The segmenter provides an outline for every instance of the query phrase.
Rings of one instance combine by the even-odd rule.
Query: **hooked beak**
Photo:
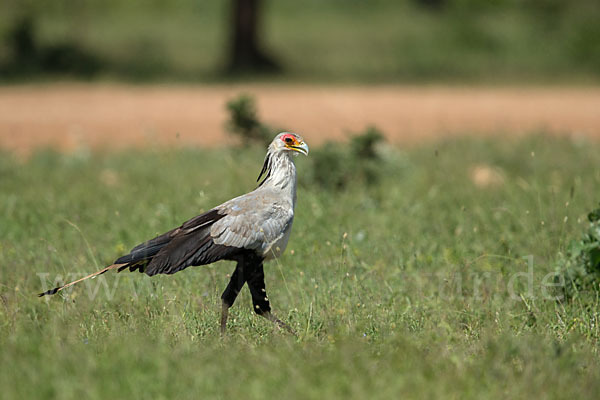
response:
[[[290,148],[290,149],[298,152],[303,154],[307,156],[309,153],[309,148],[307,144],[303,142],[300,142],[296,145],[291,145],[287,147]]]

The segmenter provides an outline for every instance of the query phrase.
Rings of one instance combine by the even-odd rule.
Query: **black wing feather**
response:
[[[139,270],[151,276],[157,274],[172,274],[192,265],[203,265],[233,256],[239,249],[232,247],[215,244],[210,235],[210,228],[212,224],[224,217],[218,210],[214,209],[184,222],[181,226],[134,247],[129,254],[123,256],[116,260],[114,264],[127,264],[119,269],[120,271],[128,267],[130,271]]]
[[[223,259],[230,258],[241,250],[237,248],[215,244],[210,236],[208,229],[204,229],[187,234],[182,234],[177,236],[154,257],[146,268],[145,273],[151,276],[157,274],[173,274],[193,265],[205,265]]]

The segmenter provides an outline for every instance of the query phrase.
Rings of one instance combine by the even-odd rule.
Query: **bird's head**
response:
[[[262,169],[257,180],[258,182],[264,174],[267,177],[258,185],[261,186],[269,179],[274,167],[281,166],[283,160],[289,159],[290,156],[299,153],[306,155],[309,153],[309,148],[300,135],[289,132],[282,132],[277,135],[270,144],[264,161]],[[293,166],[293,162],[289,163]]]
[[[296,155],[296,152],[301,154],[308,155],[309,151],[309,147],[304,141],[301,136],[295,133],[287,132],[282,132],[276,136],[269,146],[269,151],[280,152],[293,152],[292,154]]]

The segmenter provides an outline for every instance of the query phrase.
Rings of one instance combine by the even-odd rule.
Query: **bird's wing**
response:
[[[203,214],[188,220],[179,227],[135,247],[130,253],[118,259],[114,263],[125,265],[119,269],[140,270],[151,276],[157,274],[172,274],[193,265],[204,265],[223,259],[231,259],[244,250],[253,250],[262,255],[282,236],[293,220],[293,210],[290,205],[278,203],[276,195],[263,191],[259,192],[255,191],[231,200]]]
[[[195,217],[185,222],[179,227],[169,231],[150,240],[136,246],[131,250],[129,254],[123,256],[116,260],[116,264],[132,263],[150,258],[154,256],[164,247],[172,241],[175,237],[183,235],[188,235],[199,229],[208,227],[223,216],[214,209]]]
[[[131,253],[118,259],[119,264],[128,263],[130,270],[138,268],[149,275],[162,274],[172,274],[192,265],[202,265],[233,256],[239,249],[215,244],[210,235],[210,226],[226,216],[214,209],[188,220],[179,227],[133,248]]]
[[[212,224],[210,234],[214,242],[219,245],[255,250],[261,255],[270,248],[272,244],[282,237],[293,221],[293,206],[281,201],[278,196],[267,191],[256,191],[231,200],[216,208],[226,216]]]

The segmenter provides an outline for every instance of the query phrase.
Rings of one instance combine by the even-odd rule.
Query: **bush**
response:
[[[253,96],[243,94],[228,102],[226,106],[230,116],[229,120],[226,127],[229,132],[238,136],[246,142],[248,141],[268,145],[272,140],[276,132],[273,128],[259,120]]]
[[[360,159],[366,159],[375,160],[379,158],[376,148],[378,144],[384,141],[384,135],[379,129],[374,126],[370,126],[362,133],[351,137],[350,143],[352,155]]]
[[[386,163],[377,150],[377,145],[384,141],[384,134],[374,126],[370,126],[363,132],[351,136],[349,145],[343,145],[339,143],[328,143],[310,154],[313,161],[313,176],[314,182],[327,189],[338,190],[344,189],[353,183],[368,185],[377,183]]]
[[[312,166],[312,176],[315,183],[324,188],[339,190],[344,188],[352,178],[352,174],[348,167],[351,163],[348,153],[339,147],[338,143],[328,142],[321,147],[311,152]]]
[[[560,274],[560,278],[565,280],[562,288],[564,299],[569,300],[579,296],[592,294],[595,298],[600,292],[600,208],[598,208],[588,214],[588,219],[590,223],[588,230],[584,233],[580,239],[572,241],[569,245],[566,255],[560,255],[558,270]]]

